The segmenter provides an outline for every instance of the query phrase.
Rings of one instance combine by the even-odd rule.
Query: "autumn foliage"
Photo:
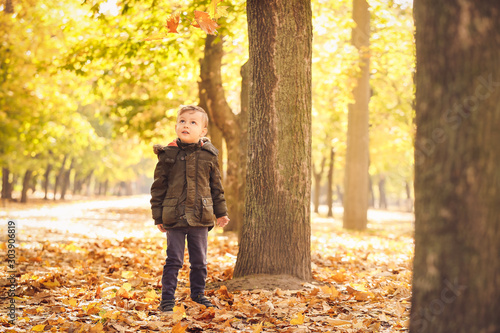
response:
[[[68,228],[72,233],[59,230],[58,224],[47,224],[51,220],[64,219],[65,212],[76,210],[76,206],[62,205],[56,207],[45,220],[40,220],[41,212],[36,209],[24,214],[24,219],[40,223],[21,225],[17,253],[17,315],[16,326],[11,326],[4,314],[0,319],[0,325],[10,333],[17,329],[44,332],[155,332],[240,332],[369,332],[406,330],[410,304],[411,261],[413,244],[407,229],[394,229],[405,224],[397,221],[380,221],[371,233],[351,233],[341,230],[340,221],[316,217],[313,223],[312,252],[313,281],[305,283],[286,277],[255,276],[232,281],[232,273],[238,249],[235,236],[222,234],[219,228],[211,232],[209,238],[207,295],[217,307],[208,309],[189,300],[189,265],[187,259],[180,273],[176,307],[173,314],[163,314],[157,311],[161,288],[160,283],[165,250],[164,234],[157,231],[150,220],[148,207],[138,205],[127,208],[117,208],[116,201],[109,201],[95,209],[89,204],[81,207],[84,218],[67,218],[60,228]],[[1,277],[2,289],[7,289],[6,272],[2,266]],[[95,238],[91,234],[97,230],[101,237]],[[22,213],[10,210],[11,217]],[[3,298],[0,302],[4,308],[7,300]],[[389,224],[391,232],[385,231]],[[6,242],[2,242],[2,253]]]

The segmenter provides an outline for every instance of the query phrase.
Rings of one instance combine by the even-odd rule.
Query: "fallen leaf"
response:
[[[293,318],[290,322],[291,325],[299,325],[304,324],[305,316],[303,313],[298,313],[296,318]]]
[[[171,332],[174,333],[184,333],[188,327],[188,324],[184,325],[183,326],[181,322],[179,322],[174,326],[173,327]]]
[[[40,324],[41,325],[37,325],[33,327],[32,328],[31,330],[36,332],[40,332],[44,331],[44,329],[46,325]]]

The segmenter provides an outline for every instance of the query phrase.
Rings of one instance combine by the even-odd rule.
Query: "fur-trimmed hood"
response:
[[[201,138],[199,143],[200,143],[201,148],[205,150],[210,152],[216,156],[218,155],[218,150],[214,147],[209,138],[205,137],[204,137],[202,138]],[[153,146],[153,150],[156,155],[157,155],[165,151],[167,147],[179,147],[178,142],[179,139],[175,139],[166,146],[165,146],[158,144],[154,144]]]

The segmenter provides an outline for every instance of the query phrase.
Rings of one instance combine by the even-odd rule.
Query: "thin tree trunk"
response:
[[[233,113],[226,100],[222,84],[221,67],[223,52],[223,40],[221,36],[206,35],[204,58],[200,60],[200,80],[199,85],[200,103],[207,111],[211,120],[221,131],[225,139],[227,151],[227,161],[226,176],[224,182],[225,195],[231,222],[224,230],[231,231],[238,231],[241,224],[241,219],[242,214],[239,211],[240,204],[238,176],[241,168],[239,164],[240,160],[240,153],[241,125],[237,116]]]
[[[248,0],[247,5],[251,80],[249,118],[249,139],[245,219],[239,252],[234,272],[235,277],[257,274],[286,274],[307,280],[311,278],[310,230],[311,170],[311,71],[312,23],[311,2],[304,0],[282,0],[266,1]]]
[[[443,1],[415,0],[414,13],[416,28],[416,50],[417,64],[415,80],[416,85],[415,192],[415,249],[410,332],[457,333],[487,333],[500,332],[500,144],[500,65],[499,61],[500,39],[500,2],[483,0]]]
[[[48,194],[50,178],[50,174],[52,170],[52,164],[48,164],[44,174],[44,186],[43,184],[44,190],[44,200],[48,200]]]
[[[54,195],[53,200],[56,200],[56,196],[58,187],[62,180],[62,178],[64,174],[65,166],[67,158],[67,154],[66,154],[63,159],[61,167],[58,174],[57,174],[55,178],[54,191]]]
[[[388,207],[387,203],[386,192],[385,187],[386,179],[384,175],[380,175],[380,178],[378,183],[379,195],[379,208],[382,209],[387,209]]]
[[[367,223],[368,197],[368,159],[369,155],[368,146],[368,130],[369,126],[368,122],[369,84],[369,48],[370,14],[368,8],[368,4],[366,0],[353,0],[353,18],[356,26],[352,31],[352,43],[357,48],[360,55],[360,75],[357,80],[357,85],[352,92],[355,100],[354,104],[349,105],[348,116],[347,144],[345,182],[344,214],[343,221],[343,227],[349,229],[362,230],[366,229]]]
[[[326,161],[326,158],[323,156],[320,169],[317,173],[316,168],[314,162],[312,163],[312,167],[314,179],[314,194],[313,198],[314,210],[315,213],[319,213],[320,198],[321,188],[321,179],[323,174]]]
[[[65,171],[63,175],[63,181],[61,190],[61,194],[60,199],[64,200],[65,198],[66,192],[70,185],[70,178],[71,172],[73,168],[74,164],[74,158],[72,158],[68,170]]]
[[[2,193],[1,195],[2,199],[12,199],[12,191],[10,191],[11,184],[10,184],[9,180],[10,172],[9,168],[5,167],[3,167],[2,170]]]
[[[30,186],[30,182],[32,175],[33,171],[29,169],[27,170],[26,171],[23,180],[23,185],[21,194],[21,198],[20,202],[22,203],[26,203],[28,198],[27,195],[28,190]]]
[[[330,160],[328,174],[328,178],[327,199],[328,212],[327,216],[329,217],[333,217],[333,189],[334,183],[333,185],[334,168],[335,150],[333,147],[331,150],[330,156]]]

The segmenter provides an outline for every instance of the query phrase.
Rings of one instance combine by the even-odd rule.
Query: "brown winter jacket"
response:
[[[207,138],[203,138],[198,144],[184,145],[177,139],[165,147],[155,145],[154,150],[158,157],[158,161],[154,174],[154,181],[151,188],[151,200],[152,214],[155,224],[162,224],[166,228],[170,228],[190,226],[205,226],[211,229],[214,225],[214,213],[217,218],[227,215],[227,211],[217,157],[218,151]]]

